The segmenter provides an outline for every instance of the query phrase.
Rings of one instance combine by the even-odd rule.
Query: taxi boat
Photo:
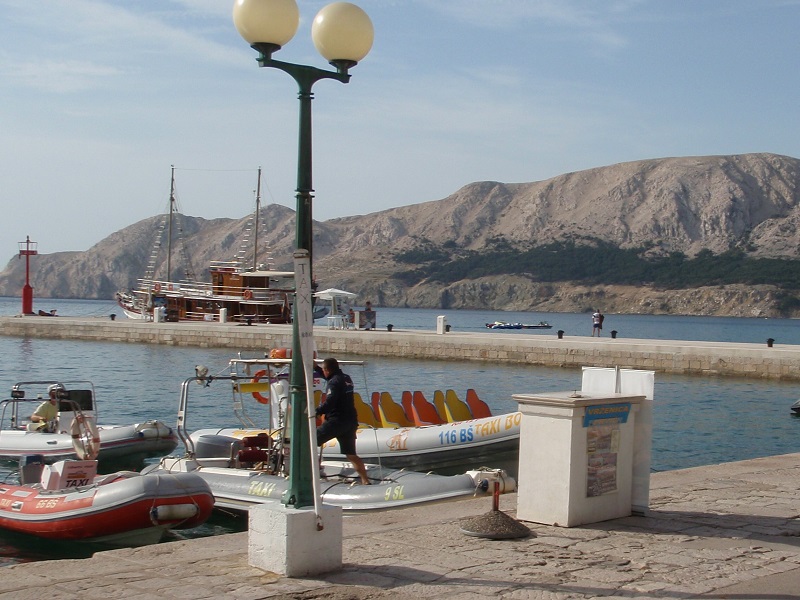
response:
[[[249,389],[237,374],[210,377],[201,374],[182,383],[176,431],[186,449],[186,455],[163,457],[158,463],[145,468],[142,473],[196,473],[208,483],[214,495],[217,508],[246,511],[255,504],[280,503],[289,485],[288,449],[291,442],[286,435],[285,423],[292,418],[286,407],[275,406],[279,427],[271,430],[263,430],[249,420],[248,413],[239,403],[234,403],[236,413],[247,426],[237,429],[200,430],[190,434],[186,428],[189,415],[189,391],[193,382],[202,383],[203,389],[214,383],[229,381],[242,393]],[[323,455],[319,485],[323,502],[341,507],[346,511],[382,510],[423,503],[436,502],[478,495],[510,492],[516,489],[516,481],[505,470],[482,467],[450,475],[393,468],[369,462],[366,466],[370,485],[363,485],[349,462],[328,459]],[[283,389],[286,380],[266,378],[265,384]],[[267,360],[275,360],[275,365],[286,359],[261,359],[260,366]]]
[[[77,457],[72,443],[79,425],[86,425],[99,446],[98,459],[102,463],[113,463],[131,467],[140,465],[146,458],[162,456],[174,450],[178,444],[177,436],[171,427],[158,420],[148,420],[137,423],[118,425],[97,424],[99,414],[93,385],[87,381],[50,381],[19,382],[12,387],[11,397],[0,402],[0,461],[17,463],[25,455],[41,455],[46,464]],[[47,388],[57,385],[58,417],[43,430],[38,430],[27,421],[35,409],[47,396]]]
[[[452,389],[434,391],[430,402],[421,391],[403,391],[398,403],[389,392],[372,392],[368,404],[357,391],[354,395],[360,424],[356,444],[357,454],[364,460],[384,467],[453,473],[482,464],[504,465],[508,468],[518,462],[521,414],[517,412],[494,415],[488,405],[480,399],[474,390],[468,389],[463,401]],[[189,434],[195,444],[201,436],[219,435],[237,438],[279,431],[287,411],[289,394],[288,377],[289,358],[283,358],[287,352],[272,352],[275,358],[231,359],[233,411],[239,423],[239,427],[205,428]],[[345,460],[335,439],[323,445],[323,457],[335,460]],[[314,377],[315,397],[318,405],[324,391],[324,381],[321,377]],[[247,401],[257,400],[263,417],[254,417],[255,411],[246,409]],[[364,365],[362,361],[339,361],[344,366]]]
[[[214,500],[210,489],[200,476],[188,473],[143,475],[128,470],[97,476],[97,460],[64,460],[45,466],[40,455],[22,458],[19,483],[0,483],[0,528],[52,540],[88,542],[112,546],[135,546],[159,542],[166,530],[191,528],[202,524],[212,513]]]

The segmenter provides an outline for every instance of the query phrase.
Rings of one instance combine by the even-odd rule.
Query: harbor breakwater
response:
[[[353,355],[460,361],[477,361],[553,367],[614,366],[677,374],[746,377],[764,379],[800,380],[800,346],[718,342],[598,338],[593,337],[545,335],[506,335],[502,333],[439,333],[421,330],[333,330],[315,326],[314,337],[318,352],[324,355]],[[211,322],[160,323],[102,318],[16,316],[0,318],[0,335],[22,337],[154,344],[208,348],[230,348],[234,351],[264,351],[277,347],[291,347],[292,329],[291,325],[251,325]]]

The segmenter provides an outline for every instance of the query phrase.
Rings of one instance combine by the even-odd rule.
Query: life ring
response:
[[[156,282],[153,286],[153,290],[157,293],[161,291],[161,284],[160,282]]]
[[[259,393],[258,391],[252,392],[252,396],[260,403],[265,404],[269,404],[269,397],[266,397]],[[256,383],[263,377],[267,375],[267,371],[262,369],[255,373],[251,382]]]
[[[243,295],[244,299],[249,300],[253,298],[253,294],[252,290],[248,289],[245,289],[243,293]]]
[[[98,430],[92,418],[86,416],[82,414],[77,414],[73,419],[71,423],[71,432],[73,449],[80,460],[93,460],[97,458],[100,448],[100,440]]]
[[[270,350],[269,355],[269,359],[287,359],[292,357],[292,349],[283,347],[284,348],[274,348]]]

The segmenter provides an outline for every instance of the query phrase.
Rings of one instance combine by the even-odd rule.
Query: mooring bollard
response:
[[[393,324],[387,324],[387,331],[390,332],[393,330]]]
[[[563,339],[564,332],[563,330],[559,330],[558,329],[557,334],[558,339]]]
[[[110,320],[113,321],[115,320],[116,316],[117,315],[113,313],[108,316],[110,316]]]
[[[772,338],[768,338],[767,341],[767,346],[771,348],[773,345],[775,340]]]
[[[612,339],[616,339],[617,335],[617,330],[612,330],[611,333],[611,337]]]

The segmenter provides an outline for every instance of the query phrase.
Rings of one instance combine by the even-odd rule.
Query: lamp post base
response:
[[[313,507],[303,508],[294,508],[276,504],[250,507],[249,513],[248,562],[250,566],[288,577],[300,577],[325,573],[342,569],[342,509],[338,506],[322,505],[320,514],[323,527],[320,531],[317,526],[317,518]]]

